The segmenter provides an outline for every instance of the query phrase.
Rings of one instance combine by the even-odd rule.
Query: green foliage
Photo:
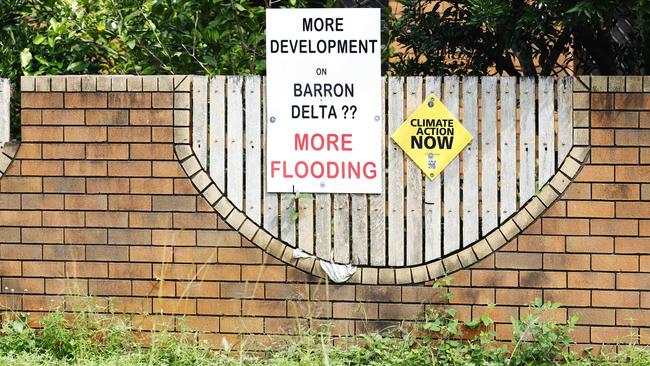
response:
[[[521,1],[517,0],[467,0],[448,2],[429,0],[400,0],[404,7],[401,17],[390,19],[391,37],[404,46],[391,64],[393,72],[401,75],[428,74],[448,75],[453,74],[483,75],[490,71],[512,75],[550,75],[557,69],[571,69],[578,73],[590,73],[594,71],[607,75],[618,74],[641,74],[650,72],[650,29],[649,25],[650,5],[649,0],[574,0],[570,1],[552,0]],[[626,33],[624,37],[616,28],[622,28]]]
[[[299,337],[271,347],[265,357],[232,351],[226,342],[224,352],[209,351],[206,343],[199,342],[195,333],[151,333],[149,348],[142,347],[131,333],[131,328],[120,318],[95,312],[66,313],[56,312],[41,319],[42,329],[35,330],[29,327],[26,318],[9,313],[0,329],[0,364],[37,365],[43,366],[56,365],[243,365],[251,366],[264,365],[286,366],[291,365],[372,365],[377,366],[392,365],[409,366],[432,365],[450,366],[479,365],[507,366],[523,365],[647,365],[650,361],[650,354],[647,350],[635,347],[625,348],[620,354],[603,354],[581,358],[566,349],[572,344],[570,334],[576,320],[572,318],[566,324],[548,320],[559,305],[537,301],[522,319],[513,319],[513,336],[510,348],[495,342],[494,324],[486,314],[472,321],[459,320],[454,310],[444,306],[430,308],[422,322],[390,328],[382,332],[369,333],[362,336],[335,340],[327,326],[299,329]]]

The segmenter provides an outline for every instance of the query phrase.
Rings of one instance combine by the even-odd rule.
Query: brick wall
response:
[[[249,348],[272,340],[265,335],[293,335],[297,324],[331,324],[334,335],[344,335],[379,329],[411,319],[426,308],[424,304],[441,302],[445,290],[432,288],[429,284],[406,286],[352,285],[325,284],[320,280],[272,257],[230,228],[198,192],[176,159],[173,145],[174,125],[190,124],[190,81],[183,77],[27,77],[22,84],[22,141],[15,158],[0,181],[0,270],[3,306],[37,315],[56,306],[72,310],[90,301],[131,318],[142,330],[187,328],[200,332],[200,337],[221,348],[223,338],[235,346],[240,340],[239,333],[248,333]],[[650,344],[650,78],[596,77],[576,80],[575,118],[587,128],[591,122],[591,159],[564,196],[519,237],[475,265],[452,275],[452,304],[464,319],[487,312],[494,320],[498,338],[508,339],[511,333],[510,318],[525,314],[535,297],[565,304],[552,315],[561,320],[575,314],[582,315],[574,337],[582,345],[629,341],[628,334],[640,337],[641,343]]]

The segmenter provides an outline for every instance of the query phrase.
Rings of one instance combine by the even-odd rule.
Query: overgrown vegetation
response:
[[[90,312],[67,314],[60,312],[51,313],[40,320],[42,328],[37,330],[29,326],[27,317],[8,312],[0,330],[0,364],[7,365],[194,365],[409,365],[603,365],[650,365],[650,353],[640,347],[626,347],[622,353],[582,357],[567,349],[572,344],[571,333],[576,319],[572,318],[566,323],[558,323],[548,319],[547,312],[555,310],[559,305],[537,301],[522,320],[513,320],[513,334],[510,344],[496,343],[493,322],[485,315],[475,321],[460,321],[453,309],[443,307],[430,309],[422,322],[356,337],[334,339],[325,327],[319,330],[303,329],[298,341],[294,339],[278,343],[265,354],[256,356],[232,349],[226,341],[221,345],[226,351],[213,351],[193,333],[149,333],[150,345],[144,348],[124,317]]]

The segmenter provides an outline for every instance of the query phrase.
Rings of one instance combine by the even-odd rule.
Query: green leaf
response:
[[[43,43],[46,39],[46,37],[42,35],[36,35],[38,36],[34,37],[33,43],[37,45],[39,45]]]
[[[23,69],[29,66],[30,63],[32,59],[32,55],[29,49],[27,48],[25,48],[20,54],[21,66]]]

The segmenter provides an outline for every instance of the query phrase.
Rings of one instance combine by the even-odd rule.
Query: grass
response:
[[[463,321],[458,319],[453,309],[441,307],[430,310],[423,321],[413,325],[397,327],[384,332],[346,338],[335,338],[325,329],[301,329],[298,339],[284,340],[264,353],[254,354],[231,349],[225,344],[226,351],[212,351],[207,343],[198,342],[196,333],[148,333],[149,337],[143,341],[124,318],[92,311],[70,313],[54,312],[39,320],[39,329],[31,328],[28,317],[17,313],[6,312],[0,331],[0,365],[48,366],[53,365],[117,365],[121,366],[142,365],[335,365],[509,365],[650,365],[650,352],[644,348],[636,346],[621,347],[618,353],[579,356],[568,348],[572,343],[571,334],[577,318],[571,318],[565,324],[546,319],[545,313],[557,309],[558,305],[537,301],[522,320],[513,319],[513,337],[510,343],[496,343],[491,320],[486,315],[475,321]]]

